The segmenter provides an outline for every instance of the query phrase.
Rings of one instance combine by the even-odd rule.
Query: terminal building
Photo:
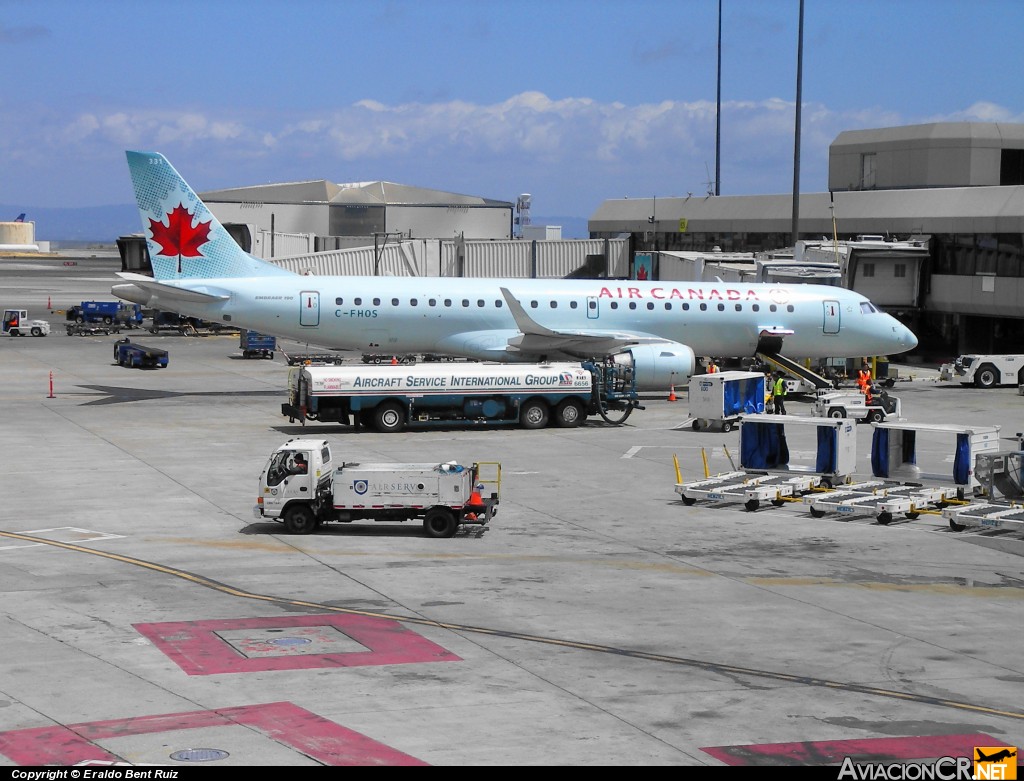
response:
[[[856,239],[870,233],[873,242],[892,241],[894,253],[877,248],[858,263],[859,279],[844,278],[844,284],[866,294],[912,327],[922,340],[919,352],[954,355],[964,352],[1024,352],[1024,124],[968,123],[933,124],[842,132],[829,147],[828,192],[800,194],[798,209],[799,239],[819,245],[819,255],[842,245],[867,247]],[[766,253],[793,246],[793,194],[620,199],[604,201],[588,222],[591,238],[630,236],[633,249],[652,254],[655,279],[663,267],[674,267],[677,253]],[[922,258],[906,248],[926,247]]]

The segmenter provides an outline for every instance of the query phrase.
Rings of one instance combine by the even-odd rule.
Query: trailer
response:
[[[301,437],[288,440],[272,453],[260,475],[254,518],[280,521],[292,534],[307,534],[327,522],[350,523],[356,521],[395,522],[422,520],[425,535],[434,538],[451,538],[461,525],[486,526],[494,516],[500,495],[500,463],[484,462],[462,465],[454,461],[423,463],[383,463],[333,462],[328,440]]]
[[[27,310],[19,309],[6,309],[4,313],[2,323],[2,334],[9,336],[20,336],[24,335],[39,336],[47,336],[50,332],[50,324],[47,320],[29,319]]]
[[[919,484],[904,484],[881,481],[865,481],[837,489],[803,497],[803,502],[808,505],[809,513],[816,518],[822,517],[829,511],[841,514],[874,514],[877,522],[882,525],[888,525],[898,513],[913,521],[923,512],[934,512],[957,498],[957,488],[953,486],[926,486]]]
[[[119,334],[121,330],[121,326],[117,324],[89,323],[68,322],[65,326],[66,332],[68,336],[78,336]]]
[[[344,361],[342,356],[332,353],[288,353],[282,349],[281,352],[289,366],[305,366],[342,365]]]
[[[1007,528],[1019,531],[1024,529],[1024,507],[1016,504],[1010,504],[991,502],[983,502],[964,505],[947,507],[942,510],[942,517],[947,520],[951,530],[957,532],[963,531],[969,527],[994,528]]]
[[[311,420],[374,427],[381,432],[397,432],[413,425],[519,425],[528,429],[542,428],[550,424],[565,428],[580,426],[589,415],[600,415],[607,423],[620,424],[640,405],[632,369],[610,360],[602,362],[523,364],[483,363],[427,364],[408,366],[303,366],[289,372],[288,400],[280,409],[290,422]]]
[[[743,414],[765,413],[765,374],[757,372],[726,371],[692,377],[689,383],[688,390],[689,419],[682,426],[691,423],[694,431],[716,429],[729,433]]]
[[[114,343],[114,360],[116,364],[129,368],[162,368],[168,366],[168,351],[160,349],[147,347],[133,343],[127,337]]]
[[[777,507],[796,497],[816,488],[822,483],[819,475],[789,475],[778,473],[747,471],[733,471],[702,480],[676,483],[675,489],[684,505],[692,506],[700,497],[711,501],[738,501],[743,503],[745,510],[751,512],[757,510],[761,503],[766,501]]]
[[[1018,387],[1024,383],[1024,355],[1016,354],[967,354],[958,356],[953,364],[944,364],[940,369],[940,378],[958,382],[966,386],[973,385],[979,388],[991,388],[1001,385],[1013,385]]]
[[[273,359],[277,344],[276,337],[247,330],[241,330],[239,343],[243,358],[262,358]]]

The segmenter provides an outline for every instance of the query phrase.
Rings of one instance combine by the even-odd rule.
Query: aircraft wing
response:
[[[610,354],[629,346],[648,343],[665,343],[667,339],[649,334],[593,329],[579,330],[575,329],[553,330],[541,325],[531,318],[519,302],[507,288],[500,288],[519,329],[519,333],[507,339],[504,351],[545,355],[561,353],[577,357],[590,357]]]
[[[191,287],[185,288],[173,283],[157,281],[151,277],[127,272],[117,272],[118,276],[125,280],[127,284],[112,286],[112,293],[123,299],[142,304],[149,304],[155,298],[167,308],[172,309],[168,304],[175,302],[212,303],[216,301],[229,299],[230,295],[227,291],[208,285],[193,283]]]

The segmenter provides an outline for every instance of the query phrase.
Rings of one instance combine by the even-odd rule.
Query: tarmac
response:
[[[880,525],[869,512],[814,518],[800,501],[746,511],[741,501],[681,503],[674,458],[685,481],[731,470],[739,458],[739,434],[681,428],[689,413],[685,389],[652,397],[620,427],[595,419],[578,429],[446,428],[383,434],[331,424],[292,425],[280,414],[289,368],[280,352],[271,360],[242,358],[237,335],[190,337],[171,333],[67,336],[62,310],[83,300],[108,300],[120,264],[115,251],[0,260],[0,300],[54,325],[49,337],[0,337],[3,468],[0,527],[0,766],[140,765],[168,767],[370,765],[503,766],[838,766],[843,762],[918,762],[973,755],[973,747],[1024,745],[1024,533],[1014,529],[953,529],[937,514]],[[253,517],[258,475],[274,447],[299,434],[325,436],[338,460],[502,463],[501,504],[489,526],[465,528],[451,539],[428,539],[419,524],[332,524],[304,537]],[[997,426],[1008,451],[1024,427],[1024,400],[1013,387],[983,390],[937,381],[938,366],[894,364],[904,416],[913,421]],[[111,345],[124,336],[169,351],[168,368],[147,371],[114,365]],[[949,443],[919,442],[919,469],[951,470]],[[857,478],[870,476],[871,425],[856,432]],[[813,462],[814,442],[790,440],[792,460]],[[791,396],[789,414],[808,415],[809,404]]]

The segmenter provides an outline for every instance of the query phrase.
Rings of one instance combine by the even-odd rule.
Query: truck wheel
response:
[[[103,323],[106,325],[111,325],[112,323],[112,318],[108,316],[107,316],[103,318]]]
[[[42,336],[42,329],[39,327],[32,327],[31,330],[31,335],[35,337]]]
[[[975,373],[975,385],[980,388],[991,388],[995,386],[999,377],[997,370],[990,364],[985,364]]]
[[[284,524],[288,532],[295,534],[309,534],[317,527],[317,520],[311,509],[306,505],[299,504],[289,506],[284,513]]]
[[[520,416],[520,423],[523,428],[528,429],[539,429],[544,427],[548,424],[549,418],[549,412],[547,407],[544,402],[536,399],[532,399],[521,405]]]
[[[847,416],[845,408],[841,407],[837,407],[828,409],[828,417],[837,419],[842,418],[846,418]]]
[[[84,324],[85,320],[84,316],[80,315],[76,316],[75,321],[80,324]]]
[[[957,523],[953,519],[949,519],[949,525],[951,530],[957,532],[961,532],[966,529],[966,525]]]
[[[732,428],[732,422],[728,421],[723,421],[722,425],[722,429],[723,433],[727,433],[731,432]]]
[[[875,409],[869,412],[867,419],[870,422],[879,423],[884,420],[884,413],[880,410]]]
[[[888,512],[880,512],[877,516],[876,521],[881,525],[889,525],[893,519],[892,513]]]
[[[405,424],[403,407],[398,402],[390,401],[378,405],[375,409],[373,415],[374,424],[377,430],[382,433],[396,433],[402,431]]]
[[[557,426],[565,428],[570,428],[577,427],[582,423],[585,418],[585,414],[582,405],[577,401],[573,399],[565,399],[556,407],[555,414],[555,421]]]
[[[435,538],[449,538],[455,535],[458,524],[454,514],[448,508],[436,507],[431,509],[426,513],[423,523],[425,532],[428,537]]]

